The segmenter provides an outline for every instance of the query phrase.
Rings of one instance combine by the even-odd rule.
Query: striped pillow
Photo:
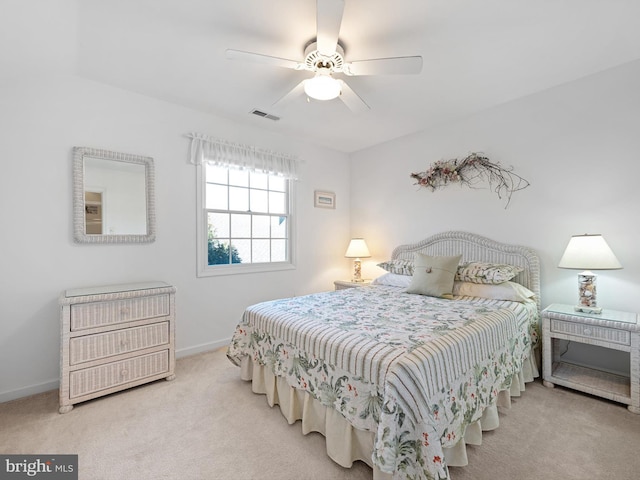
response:
[[[410,276],[413,275],[413,261],[407,260],[389,260],[391,261],[383,262],[376,265],[381,268],[382,268],[388,272],[393,273],[399,275],[406,275]]]
[[[459,266],[454,280],[459,281],[483,284],[500,284],[511,280],[517,275],[522,272],[524,268],[506,264],[496,264],[480,262],[468,262]]]

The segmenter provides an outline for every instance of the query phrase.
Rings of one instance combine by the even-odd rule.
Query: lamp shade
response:
[[[344,257],[351,258],[366,258],[371,256],[365,241],[363,238],[355,238],[351,240],[347,250]]]
[[[562,268],[588,270],[598,270],[621,269],[622,266],[605,240],[600,234],[585,234],[572,236],[559,263],[558,267]]]
[[[304,92],[310,97],[317,100],[330,100],[338,97],[341,93],[341,86],[340,82],[331,76],[329,69],[319,68],[317,74],[311,79],[306,80],[304,84]]]

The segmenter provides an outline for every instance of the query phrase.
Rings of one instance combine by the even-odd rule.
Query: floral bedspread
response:
[[[509,387],[513,376],[520,371],[537,336],[537,310],[535,302],[521,303],[459,297],[449,300],[404,293],[402,288],[386,286],[367,286],[261,303],[248,308],[236,329],[227,356],[238,366],[247,355],[285,379],[292,386],[306,391],[324,405],[336,409],[356,428],[376,432],[372,461],[382,471],[392,473],[395,479],[449,479],[442,447],[454,445],[464,434],[466,426],[480,418],[484,409],[494,401],[499,391]]]

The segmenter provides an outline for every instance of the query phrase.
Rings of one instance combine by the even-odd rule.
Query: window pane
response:
[[[236,238],[251,238],[251,216],[247,214],[231,214],[231,237]]]
[[[287,218],[283,217],[271,216],[271,238],[281,238],[283,239],[287,237]]]
[[[206,197],[206,202],[205,208],[209,209],[228,210],[228,187],[223,185],[207,184],[205,193]]]
[[[229,187],[229,210],[242,211],[249,211],[249,190],[245,188],[235,187]]]
[[[251,240],[244,240],[232,239],[232,245],[233,263],[251,263]]]
[[[270,234],[270,217],[266,216],[255,215],[253,218],[253,228],[252,233],[254,238],[269,238]]]
[[[251,172],[250,177],[250,184],[251,188],[266,189],[268,188],[268,180],[269,176],[268,174]]]
[[[204,212],[198,218],[198,222],[204,222],[203,228],[197,229],[206,236],[204,240],[207,246],[207,263],[201,258],[206,249],[198,249],[199,270],[203,265],[220,266],[197,272],[199,276],[213,274],[238,273],[239,269],[229,267],[234,264],[258,264],[255,270],[259,271],[271,262],[286,263],[290,261],[291,249],[290,240],[291,229],[289,180],[264,173],[237,169],[203,165],[200,170],[203,189],[199,191],[203,194],[200,198]],[[280,269],[281,265],[275,265],[274,269]]]
[[[286,194],[278,192],[269,192],[269,213],[287,213],[286,198]]]
[[[286,253],[286,239],[280,240],[271,240],[271,262],[283,262],[287,260]]]
[[[249,185],[248,181],[249,175],[247,171],[240,170],[236,169],[229,169],[229,185],[240,186],[248,187]]]
[[[217,238],[226,238],[230,237],[229,222],[229,214],[223,213],[213,213],[209,212],[208,215],[208,221],[210,236]]]
[[[272,190],[276,191],[285,192],[286,190],[286,179],[282,177],[276,176],[270,176],[269,181],[269,189]]]
[[[250,196],[251,196],[250,208],[252,212],[267,213],[268,211],[268,196],[267,191],[259,190],[251,190]]]
[[[230,264],[229,239],[219,239],[210,239],[208,243],[208,265]]]
[[[217,166],[206,165],[206,181],[213,183],[227,184],[227,174],[228,170],[229,169]]]
[[[255,263],[270,262],[270,240],[255,240],[251,243],[253,244],[252,253],[252,262]]]

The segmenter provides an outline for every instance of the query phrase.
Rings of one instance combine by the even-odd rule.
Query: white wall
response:
[[[57,387],[59,364],[59,314],[57,300],[63,289],[85,286],[161,279],[177,287],[177,350],[182,355],[226,344],[245,307],[259,301],[332,289],[334,279],[349,276],[350,262],[343,257],[349,238],[348,156],[273,134],[251,125],[246,126],[69,75],[25,76],[4,80],[0,92],[0,218],[2,229],[0,240],[0,270],[2,274],[0,333],[0,401]],[[187,160],[188,140],[184,135],[195,130],[219,138],[297,155],[302,160],[301,179],[297,183],[297,269],[291,271],[204,278],[196,278],[196,170]],[[156,175],[157,241],[144,245],[75,245],[72,236],[72,146],[94,147],[154,157]],[[337,210],[313,209],[313,189],[336,191]],[[256,117],[255,124],[265,121]]]
[[[640,312],[640,256],[637,249],[640,232],[640,196],[637,190],[640,177],[640,60],[614,69],[505,104],[460,121],[384,144],[353,155],[351,178],[352,233],[366,238],[373,256],[363,263],[363,273],[370,278],[384,273],[374,264],[389,257],[394,246],[417,241],[432,234],[449,230],[470,231],[501,241],[529,246],[537,250],[542,260],[542,304],[577,302],[577,271],[556,268],[571,234],[602,233],[622,264],[623,270],[599,271],[598,303],[606,308]],[[424,171],[433,162],[442,158],[462,158],[472,151],[483,152],[491,159],[509,167],[532,183],[527,189],[514,193],[509,208],[490,190],[476,190],[454,185],[432,192],[414,185],[409,173]]]

